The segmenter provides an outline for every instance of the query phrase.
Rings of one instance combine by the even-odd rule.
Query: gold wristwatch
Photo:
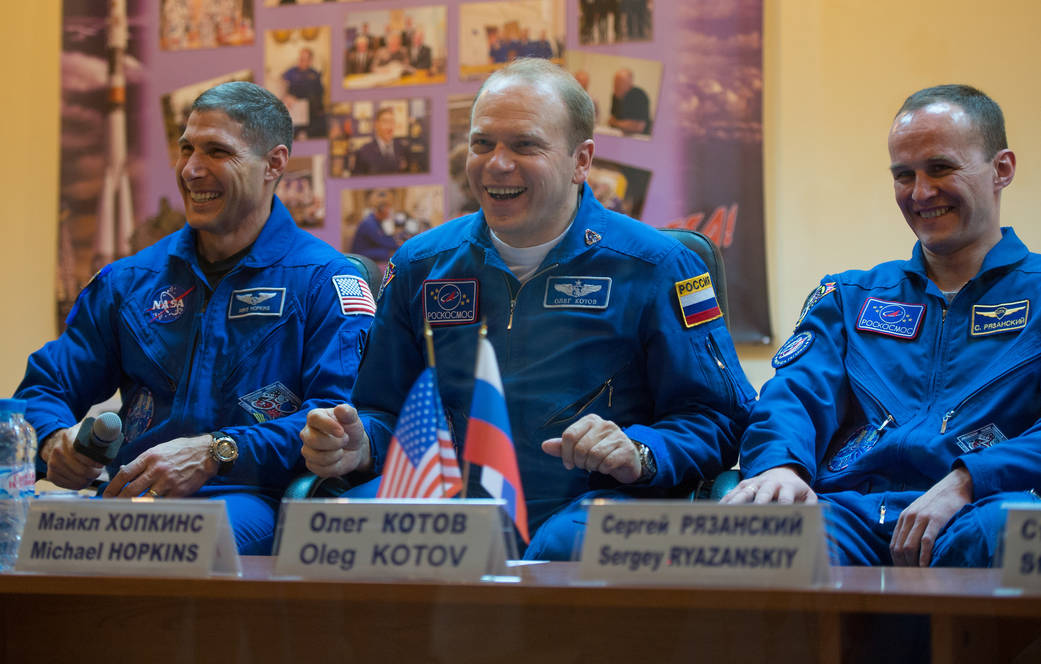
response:
[[[218,431],[211,434],[213,440],[210,446],[209,451],[211,458],[218,462],[218,475],[225,475],[229,473],[238,457],[238,447],[236,441],[230,436],[222,432]]]

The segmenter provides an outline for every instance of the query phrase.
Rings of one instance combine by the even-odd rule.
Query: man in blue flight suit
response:
[[[75,425],[92,404],[120,389],[125,440],[111,467],[105,497],[204,497],[225,499],[240,553],[269,554],[280,496],[291,478],[304,470],[298,447],[293,441],[311,407],[338,404],[350,396],[365,332],[375,307],[361,277],[339,252],[299,228],[273,192],[288,163],[293,128],[286,107],[273,94],[249,82],[232,82],[215,87],[197,98],[181,139],[176,174],[188,225],[139,253],[104,267],[83,290],[68,318],[65,333],[29,357],[27,373],[16,395],[28,400],[27,417],[39,433],[47,477],[59,486],[79,490],[100,475],[103,466],[74,450]]]
[[[765,385],[742,441],[742,471],[746,477],[723,502],[826,502],[830,507],[828,526],[833,559],[838,564],[985,566],[991,563],[1004,520],[1002,501],[1036,501],[1033,489],[1041,483],[1041,383],[1038,379],[1041,356],[1041,324],[1033,310],[1041,299],[1041,256],[1029,252],[1010,228],[1000,228],[1000,193],[1014,178],[1016,159],[1007,146],[1002,111],[989,97],[969,86],[944,85],[911,94],[897,113],[888,137],[896,201],[918,241],[909,260],[887,262],[867,271],[851,271],[825,277],[807,300],[793,334],[772,359],[777,375]]]
[[[485,80],[472,109],[467,175],[482,209],[408,240],[391,259],[378,300],[378,309],[353,396],[354,405],[311,411],[301,436],[308,467],[323,478],[361,470],[379,472],[406,393],[424,367],[423,322],[432,326],[439,388],[457,448],[466,437],[479,328],[484,319],[499,362],[533,537],[525,556],[540,559],[568,558],[585,521],[580,502],[589,497],[662,497],[731,466],[754,392],[742,373],[704,266],[694,253],[650,227],[601,207],[585,183],[593,156],[593,103],[568,72],[541,59],[519,59]],[[469,496],[486,496],[473,472]]]

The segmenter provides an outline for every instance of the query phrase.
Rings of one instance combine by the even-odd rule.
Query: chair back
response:
[[[729,311],[726,287],[726,277],[723,257],[718,247],[705,235],[697,231],[687,229],[661,228],[660,231],[677,240],[696,253],[706,265],[711,279],[716,299],[724,318],[724,322],[729,326]]]
[[[345,253],[344,255],[358,270],[360,275],[365,279],[374,299],[376,296],[383,277],[383,273],[378,264],[368,257],[359,254],[351,253]]]

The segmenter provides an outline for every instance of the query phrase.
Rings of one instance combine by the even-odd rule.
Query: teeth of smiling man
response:
[[[921,217],[928,219],[935,218],[943,215],[951,211],[953,209],[950,207],[945,207],[936,209],[933,210],[923,211],[919,213]]]
[[[209,192],[190,192],[190,197],[194,202],[201,203],[209,201],[215,199],[219,197],[219,193]]]
[[[525,189],[522,187],[486,187],[487,192],[494,195],[513,195],[521,193]]]

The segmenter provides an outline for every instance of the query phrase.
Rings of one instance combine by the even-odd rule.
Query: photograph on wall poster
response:
[[[407,239],[443,222],[443,187],[435,185],[400,188],[352,189],[343,191],[341,208],[342,222],[342,250],[368,257],[383,267],[397,248]]]
[[[345,30],[344,76],[343,87],[350,89],[405,85],[444,83],[446,55],[446,11],[444,6],[432,6],[390,10],[350,11],[347,15]]]
[[[653,132],[654,121],[659,104],[663,68],[663,64],[658,61],[572,50],[565,55],[565,67],[576,77],[593,99],[596,113],[595,133],[648,139]]]
[[[584,45],[594,45],[611,44],[629,41],[649,41],[653,39],[652,23],[654,7],[654,0],[578,0],[579,13],[578,18],[580,43]]]
[[[239,0],[209,0],[203,3],[196,0],[160,0],[160,48],[165,51],[174,51],[206,49],[228,46],[250,45],[254,43],[253,1]]]
[[[564,0],[509,0],[505,2],[486,2],[466,3],[460,6],[459,45],[460,80],[480,80],[517,57],[540,57],[560,63],[564,52],[566,26]]]
[[[427,173],[430,169],[429,155],[430,147],[429,124],[430,100],[425,98],[383,100],[378,102],[370,101],[341,102],[334,105],[330,118],[329,151],[330,177],[347,177],[363,175],[381,175],[411,173]]]
[[[321,154],[307,156],[291,157],[286,170],[276,189],[276,194],[289,211],[299,227],[317,228],[325,225],[325,206],[326,198],[324,172],[326,156]]]
[[[637,219],[642,219],[642,213],[651,177],[650,171],[608,160],[594,157],[587,181],[596,198],[605,208],[622,213]]]
[[[294,136],[297,140],[322,138],[327,135],[326,112],[329,102],[331,28],[326,26],[270,30],[265,32],[265,45],[264,86],[278,96],[285,104],[293,121]]]

